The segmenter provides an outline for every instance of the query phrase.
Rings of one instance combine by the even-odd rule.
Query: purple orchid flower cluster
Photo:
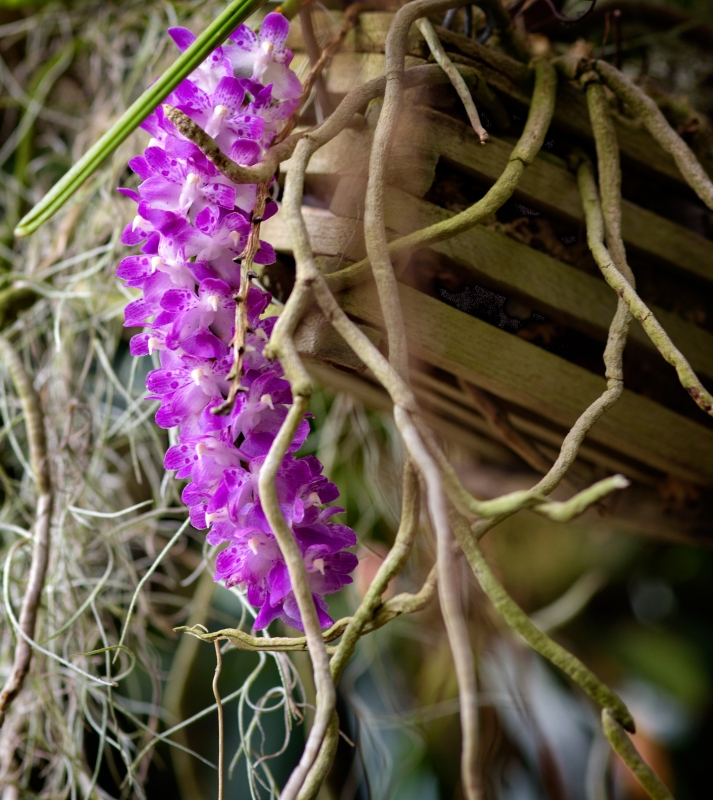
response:
[[[263,316],[271,295],[252,285],[247,298],[248,324],[241,391],[228,415],[210,413],[228,395],[235,313],[234,292],[239,288],[240,270],[236,262],[246,246],[257,189],[256,185],[236,185],[219,172],[196,146],[181,137],[159,107],[142,125],[153,136],[143,155],[131,160],[130,167],[143,180],[137,190],[119,190],[138,204],[138,214],[123,232],[122,243],[141,246],[141,253],[123,259],[116,273],[131,287],[142,289],[143,297],[127,305],[124,325],[147,327],[131,340],[131,353],[137,356],[159,351],[161,368],[148,373],[147,385],[151,398],[162,401],[155,420],[163,428],[178,427],[178,442],[166,452],[165,467],[188,481],[182,495],[195,528],[210,528],[206,538],[211,545],[228,544],[217,557],[215,580],[246,587],[248,602],[261,608],[253,626],[260,630],[279,617],[293,627],[303,628],[287,569],[260,502],[257,482],[260,468],[293,399],[279,363],[268,361],[263,352],[277,318]],[[270,13],[257,35],[244,24],[166,99],[203,127],[235,162],[251,166],[261,158],[283,120],[297,107],[303,87],[289,65],[293,55],[285,46],[290,23],[280,14]],[[336,486],[323,477],[321,464],[315,456],[295,457],[310,429],[304,419],[276,476],[279,504],[300,548],[322,626],[332,624],[324,597],[349,583],[358,558],[344,549],[356,544],[355,532],[331,519],[343,509],[326,505],[340,496]],[[196,39],[187,29],[174,28],[168,32],[183,51]],[[254,262],[268,265],[276,260],[272,247],[262,240]],[[263,219],[275,213],[278,206],[269,200]]]

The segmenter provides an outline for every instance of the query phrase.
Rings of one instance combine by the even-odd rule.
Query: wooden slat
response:
[[[388,163],[387,180],[413,195],[420,197],[426,193],[433,183],[439,158],[438,150],[425,139],[413,136],[413,131],[419,129],[421,122],[420,109],[406,109],[400,114],[399,125]],[[306,176],[330,178],[349,175],[354,176],[366,176],[368,172],[372,133],[370,129],[358,130],[346,129],[314,153],[307,166]],[[280,171],[287,174],[292,163],[291,158],[280,164]]]
[[[643,252],[652,254],[707,280],[713,280],[713,242],[686,228],[625,200],[622,204],[622,225],[625,242]],[[489,183],[494,182],[502,173],[512,149],[507,143],[492,137],[486,147],[482,147],[471,128],[438,112],[424,109],[422,133],[444,158],[476,177]],[[574,176],[567,170],[559,167],[544,158],[537,158],[525,171],[515,194],[528,204],[578,223],[584,218],[581,200]]]
[[[604,524],[608,530],[612,525],[653,539],[711,545],[710,503],[701,503],[679,510],[674,514],[666,513],[664,500],[649,476],[644,476],[644,482],[634,484],[611,499],[606,518],[602,519],[599,509],[591,509],[585,515],[593,525]],[[309,362],[307,366],[315,380],[336,392],[347,392],[370,408],[388,412],[393,407],[386,392],[363,377],[346,374],[315,362]],[[512,459],[500,444],[489,440],[439,414],[425,412],[427,425],[447,440],[492,463],[512,466]],[[527,489],[535,482],[529,473],[522,473],[519,483],[508,483],[507,490]],[[589,467],[584,466],[579,477],[588,483],[597,478]],[[476,491],[476,496],[485,499],[503,491],[502,483],[497,481],[497,492]],[[607,466],[639,480],[628,465]],[[586,442],[580,452],[587,449]],[[554,495],[564,498],[566,494]]]
[[[585,441],[578,451],[578,459],[614,472],[621,472],[641,483],[652,485],[657,485],[660,479],[657,473],[642,467],[637,463],[623,458],[618,454],[596,443]],[[558,453],[564,438],[563,430],[554,428],[546,421],[537,421],[510,410],[507,417],[514,428],[537,442],[539,446]],[[423,372],[416,372],[411,376],[415,386],[426,386],[434,393],[441,394],[455,403],[472,407],[471,400],[459,389]]]
[[[329,93],[339,97],[343,96],[356,87],[385,74],[385,55],[380,53],[337,52],[329,69],[323,73],[326,88]],[[309,71],[306,67],[307,57],[305,53],[297,53],[294,58],[291,67],[297,71]],[[406,68],[427,63],[426,59],[407,55],[405,62]]]
[[[340,48],[340,52],[384,52],[386,39],[394,12],[364,11],[359,14],[356,25],[349,30]],[[326,44],[338,31],[342,23],[344,15],[342,11],[332,10],[322,13],[313,5],[313,25],[318,42],[322,45]],[[294,51],[306,51],[299,15],[291,21],[287,45]],[[421,55],[423,51],[423,41],[417,28],[413,26],[408,37],[407,52]]]
[[[600,340],[605,338],[616,308],[617,297],[605,282],[493,230],[480,226],[476,227],[454,238],[431,246],[432,250],[445,256],[473,274],[474,282],[485,284],[510,296],[515,295],[531,303],[539,311]],[[673,313],[651,306],[653,312],[696,371],[713,378],[713,335]],[[386,196],[386,226],[396,234],[403,235],[451,217],[450,212],[389,186]],[[340,200],[346,192],[353,196],[354,190],[351,181],[344,190],[338,188],[333,206],[346,213],[354,213],[358,205]],[[629,331],[632,340],[652,351],[656,349],[636,320]]]
[[[463,378],[511,402],[569,427],[576,419],[605,389],[605,380],[531,344],[448,306],[408,287],[400,286],[400,295],[412,355]],[[621,399],[597,424],[590,434],[591,439],[662,471],[699,483],[713,483],[713,431],[626,389]],[[379,306],[372,286],[366,285],[342,294],[340,302],[349,313],[373,325],[381,326]]]

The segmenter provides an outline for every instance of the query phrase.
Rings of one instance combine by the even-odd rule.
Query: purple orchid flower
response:
[[[242,390],[227,416],[211,413],[228,396],[235,318],[235,293],[241,281],[238,263],[247,243],[257,186],[234,184],[219,172],[192,143],[182,139],[159,107],[141,126],[152,136],[144,153],[129,164],[141,180],[138,190],[119,190],[138,205],[136,218],[123,230],[122,243],[142,250],[121,260],[116,275],[142,294],[125,308],[125,326],[146,328],[131,338],[130,350],[133,355],[159,354],[160,366],[147,374],[148,398],[160,401],[155,421],[162,428],[178,428],[177,441],[166,453],[164,465],[187,483],[181,494],[194,527],[206,530],[209,545],[227,545],[217,556],[215,580],[244,587],[248,601],[260,609],[253,627],[260,630],[278,618],[299,629],[302,625],[287,568],[260,501],[258,481],[261,467],[293,400],[279,363],[268,361],[264,353],[277,317],[265,315],[271,295],[252,285],[247,296],[248,330],[243,358]],[[203,127],[237,163],[256,164],[281,124],[298,105],[302,87],[289,66],[293,54],[284,47],[290,24],[279,13],[268,14],[258,35],[243,25],[170,95],[169,100]],[[303,419],[276,476],[278,503],[299,547],[322,626],[332,624],[324,598],[349,583],[358,559],[347,549],[357,544],[353,530],[332,520],[342,509],[330,504],[340,496],[337,487],[324,476],[317,457],[296,455],[309,433],[308,419]],[[182,51],[196,39],[184,28],[168,31]],[[268,265],[276,259],[272,246],[262,241],[254,262]],[[263,218],[275,213],[278,205],[269,201]]]
[[[238,76],[261,82],[265,86],[272,85],[272,97],[279,100],[290,100],[301,96],[302,87],[298,78],[289,68],[293,56],[291,51],[284,46],[289,32],[289,23],[285,17],[278,13],[270,13],[265,18],[258,35],[245,25],[241,25],[231,37],[232,44],[225,45],[224,50]]]

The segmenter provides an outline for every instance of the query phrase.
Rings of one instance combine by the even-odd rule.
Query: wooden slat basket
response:
[[[542,152],[524,174],[512,199],[491,218],[466,233],[411,255],[400,267],[400,288],[412,358],[412,382],[431,424],[444,436],[470,448],[486,461],[523,466],[474,407],[469,385],[491,393],[516,430],[531,439],[546,458],[553,460],[565,434],[581,412],[605,389],[602,349],[618,299],[599,274],[586,245],[581,200],[565,156],[573,144],[594,151],[584,93],[560,81],[556,112]],[[475,65],[483,80],[472,88],[491,138],[481,147],[451,87],[408,89],[396,142],[391,153],[386,225],[392,237],[403,235],[459,212],[480,198],[500,175],[524,122],[531,91],[531,74],[522,64],[460,35],[438,31],[454,62]],[[659,514],[670,534],[699,539],[711,536],[706,488],[713,483],[713,420],[691,402],[638,323],[633,322],[625,355],[624,397],[592,428],[576,462],[582,480],[619,470],[634,480],[653,513],[637,515],[646,521]],[[624,173],[623,236],[641,295],[704,382],[713,383],[713,243],[713,217],[685,185],[674,164],[647,133],[621,116],[616,122]],[[362,218],[371,137],[379,105],[375,103],[360,120],[315,154],[308,169],[304,211],[314,252],[328,272],[365,257]],[[384,13],[364,12],[324,76],[324,87],[333,106],[353,87],[384,73],[384,41],[392,15]],[[321,382],[356,394],[373,407],[389,407],[388,397],[316,313],[302,323],[302,349],[314,357],[313,368]],[[366,283],[339,293],[340,305],[379,339],[382,322],[374,286]],[[283,257],[263,278],[276,295],[289,290],[291,239],[280,215],[265,223],[265,236]],[[663,515],[672,493],[697,502],[669,524]],[[428,62],[428,49],[413,28],[407,66]],[[294,65],[308,61],[298,25],[293,26]]]

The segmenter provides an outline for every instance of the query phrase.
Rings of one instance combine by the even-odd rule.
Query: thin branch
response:
[[[426,18],[418,20],[417,25],[427,44],[435,60],[448,76],[464,106],[470,122],[482,145],[487,143],[489,136],[482,124],[476,107],[470,92],[463,78],[447,55],[430,22]]]
[[[418,465],[427,485],[429,514],[436,534],[439,579],[438,584],[441,609],[453,658],[458,686],[462,737],[461,756],[461,777],[464,795],[469,800],[478,800],[482,796],[478,770],[478,704],[475,668],[468,632],[460,602],[458,586],[454,579],[455,569],[455,559],[452,546],[452,537],[441,477],[438,467],[428,452],[410,415],[402,408],[394,406],[394,418],[411,456]]]
[[[381,596],[393,578],[400,573],[410,554],[418,527],[420,502],[417,474],[412,462],[408,460],[404,468],[401,519],[394,543],[388,554],[381,564],[360,605],[352,617],[331,663],[332,677],[337,683],[353,653],[359,638],[365,630],[367,623],[372,620],[378,607],[383,606]]]
[[[643,760],[623,728],[609,709],[605,708],[602,711],[602,727],[606,737],[612,747],[633,774],[636,779],[652,800],[674,800],[673,795],[658,777]]]
[[[682,385],[699,407],[707,413],[713,416],[713,396],[704,387],[683,355],[675,346],[661,325],[627,280],[616,267],[604,243],[603,220],[591,163],[583,159],[577,171],[577,178],[585,214],[588,244],[596,262],[603,276],[612,289],[621,297],[666,361],[674,367]]]
[[[30,570],[19,618],[19,629],[24,635],[17,640],[11,673],[0,695],[0,728],[4,722],[11,704],[22,688],[29,671],[32,655],[32,647],[29,641],[34,639],[36,623],[49,556],[49,538],[53,504],[53,490],[48,458],[41,402],[30,377],[15,349],[4,336],[0,335],[0,354],[21,402],[30,452],[30,463],[37,490],[37,503]]]
[[[585,87],[589,114],[595,141],[596,150],[602,214],[606,236],[606,246],[617,268],[631,285],[635,288],[635,278],[627,260],[626,253],[621,231],[622,226],[621,217],[621,171],[619,147],[611,111],[604,87],[598,80],[589,80],[590,72],[581,77]]]
[[[319,793],[333,763],[336,755],[340,735],[338,714],[334,711],[333,715],[318,756],[306,778],[296,800],[313,800]]]
[[[281,162],[289,158],[300,136],[293,137],[268,150],[260,162],[250,167],[239,165],[222,152],[216,142],[202,128],[183,112],[165,103],[162,108],[166,117],[174,126],[179,133],[198,147],[212,164],[224,175],[235,183],[244,184],[261,183],[273,176]]]
[[[308,650],[307,637],[255,637],[241,630],[229,628],[211,632],[206,632],[201,625],[175,627],[173,631],[187,633],[199,640],[212,643],[218,640],[229,641],[236,649],[253,652],[303,652]],[[418,593],[401,593],[383,603],[379,602],[366,622],[359,618],[358,623],[361,628],[361,634],[371,633],[401,615],[415,613],[423,609],[434,599],[437,582],[437,569],[434,567]],[[343,635],[355,618],[356,617],[344,617],[322,632],[323,642],[328,643],[334,641]],[[331,669],[335,674],[338,666],[340,675],[346,662],[342,656]],[[339,653],[339,647],[327,648],[328,653],[335,655]]]
[[[217,169],[232,181],[239,184],[260,183],[271,178],[279,168],[279,164],[291,157],[297,144],[303,136],[310,135],[321,146],[334,138],[349,125],[355,114],[365,107],[368,103],[384,94],[387,79],[383,76],[374,79],[350,91],[331,115],[320,125],[309,131],[295,134],[274,143],[259,162],[252,166],[239,165],[222,152],[215,141],[202,128],[183,112],[167,104],[162,105],[164,113],[180,134],[197,146]],[[447,81],[447,77],[438,65],[422,65],[407,69],[404,74],[405,89],[423,85],[438,85]],[[456,69],[465,76],[478,77],[478,71],[471,67],[456,65]]]
[[[487,524],[487,530],[509,516],[523,509],[530,509],[555,521],[564,522],[573,519],[614,491],[627,488],[630,483],[625,476],[618,474],[601,480],[582,490],[566,501],[547,500],[547,496],[561,481],[576,455],[585,434],[608,406],[602,399],[606,397],[606,403],[615,403],[622,391],[620,383],[617,394],[612,390],[611,397],[605,392],[579,419],[564,441],[558,459],[547,474],[531,489],[515,491],[487,501],[479,501],[468,492],[432,436],[426,438],[429,450],[436,460],[445,478],[447,493],[459,512],[468,517],[481,517],[475,525]],[[568,439],[573,430],[575,435]]]

